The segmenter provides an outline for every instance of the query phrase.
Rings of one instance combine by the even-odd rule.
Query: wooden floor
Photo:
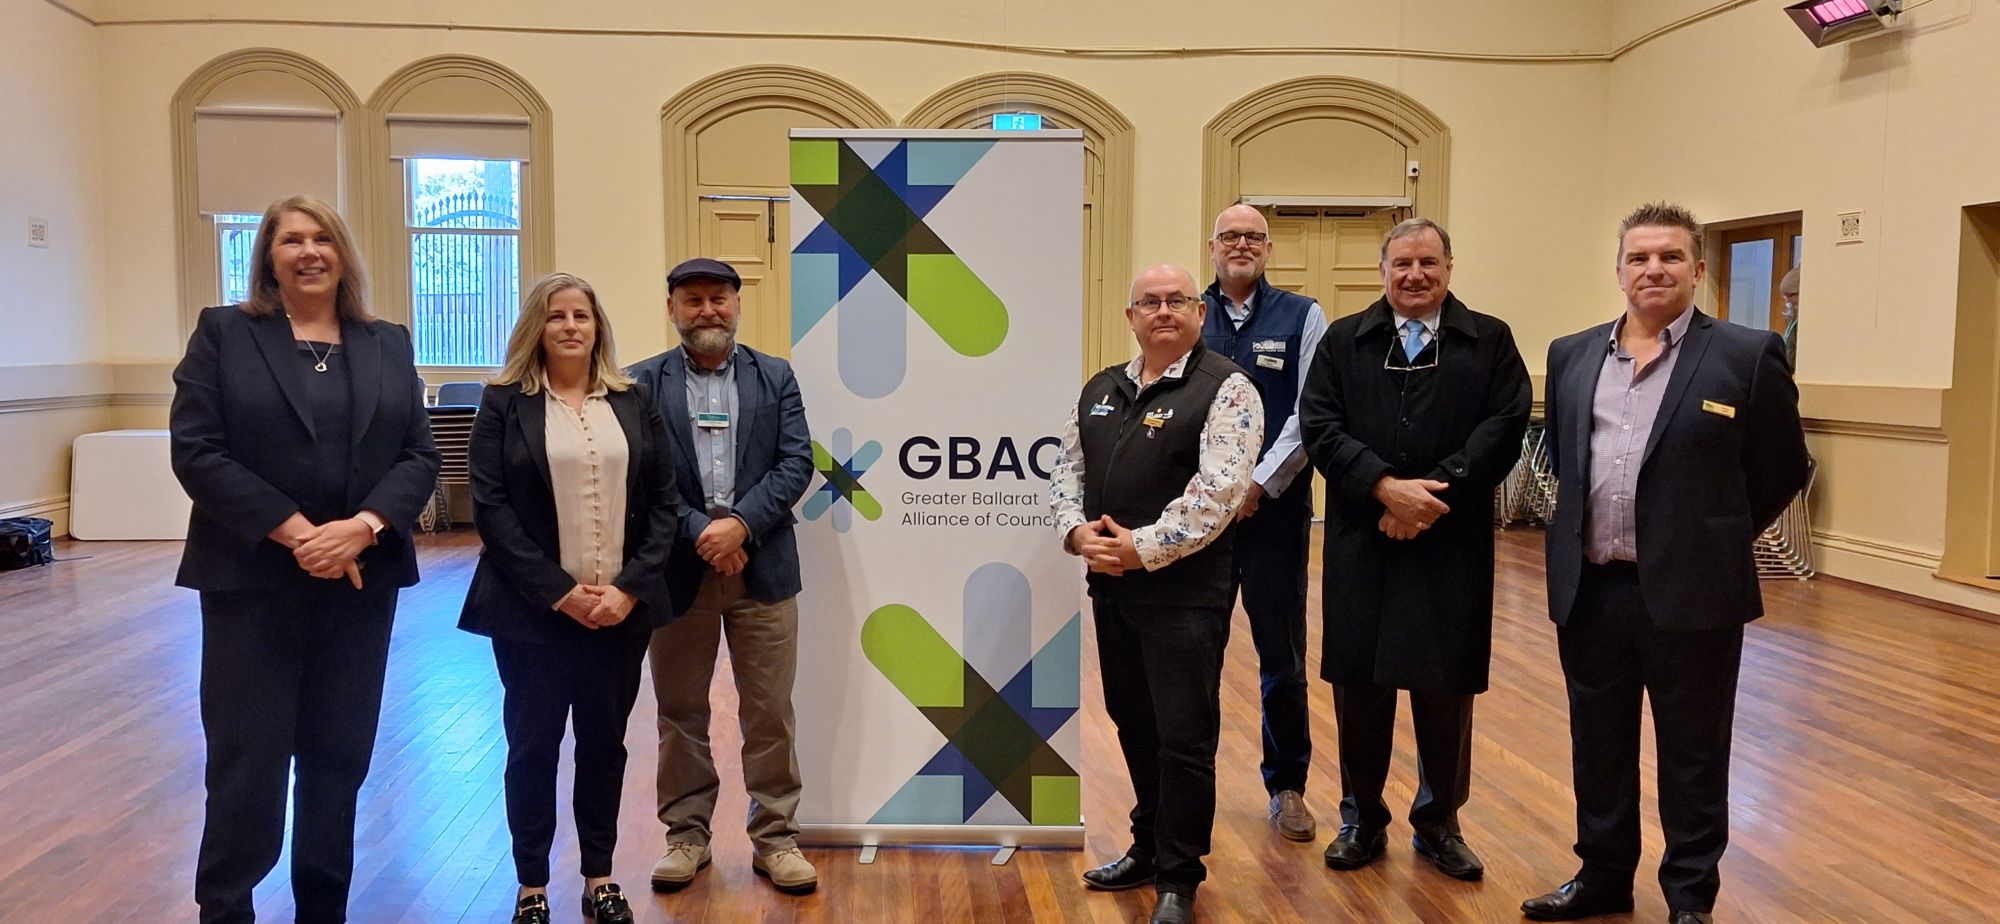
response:
[[[1836,583],[1767,583],[1768,616],[1748,632],[1736,727],[1733,832],[1717,919],[1726,922],[1967,922],[1996,920],[2000,880],[2000,625],[1924,608]],[[203,801],[197,694],[199,627],[194,594],[169,587],[179,547],[171,542],[62,544],[59,565],[0,576],[0,916],[9,921],[191,921],[191,877]],[[1331,873],[1320,861],[1338,798],[1329,689],[1313,681],[1315,755],[1309,797],[1323,821],[1320,844],[1290,844],[1268,831],[1258,774],[1255,659],[1239,612],[1225,671],[1216,844],[1198,909],[1204,922],[1334,921],[1411,922],[1518,921],[1518,901],[1564,880],[1575,868],[1566,712],[1552,629],[1543,612],[1538,532],[1502,536],[1491,692],[1478,699],[1472,801],[1463,814],[1466,836],[1489,866],[1482,884],[1449,881],[1412,855],[1399,821],[1386,859],[1360,873]],[[362,796],[352,920],[360,922],[506,921],[515,894],[501,796],[500,699],[488,646],[453,627],[477,543],[465,532],[425,540],[425,582],[403,597],[374,769]],[[1144,921],[1150,893],[1086,894],[1077,873],[1123,851],[1129,792],[1086,650],[1084,730],[1086,851],[1025,851],[1000,868],[985,850],[888,849],[869,867],[850,849],[810,850],[823,881],[816,896],[781,897],[749,872],[740,789],[725,781],[716,863],[691,889],[661,898],[645,891],[646,874],[662,843],[651,813],[653,708],[643,694],[634,721],[617,875],[635,894],[640,922],[777,922]],[[1646,854],[1633,921],[1662,922],[1667,913],[1649,872],[1660,856],[1648,746]],[[558,840],[554,897],[560,920],[577,921],[574,832]],[[286,860],[257,893],[264,920],[291,919]],[[1413,785],[1406,716],[1389,793],[1392,806],[1408,805]],[[715,722],[724,780],[736,774],[734,721]],[[717,708],[733,714],[733,696],[718,673]]]

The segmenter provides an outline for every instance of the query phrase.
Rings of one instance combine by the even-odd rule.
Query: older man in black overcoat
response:
[[[1300,403],[1300,424],[1311,461],[1328,480],[1324,540],[1322,677],[1332,683],[1338,728],[1342,827],[1324,855],[1329,868],[1350,871],[1374,862],[1385,851],[1390,810],[1381,797],[1392,749],[1397,690],[1410,690],[1421,784],[1409,814],[1415,850],[1452,878],[1478,879],[1484,867],[1460,835],[1458,812],[1469,796],[1472,701],[1488,684],[1494,567],[1493,494],[1518,457],[1532,399],[1527,371],[1506,323],[1469,308],[1450,293],[1451,239],[1438,224],[1418,217],[1392,228],[1382,248],[1383,300],[1331,324],[1310,365]]]

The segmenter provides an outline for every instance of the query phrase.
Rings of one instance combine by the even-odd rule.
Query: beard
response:
[[[697,353],[711,355],[729,352],[734,346],[735,329],[733,325],[728,327],[705,325],[691,328],[677,328],[679,335],[688,348]]]

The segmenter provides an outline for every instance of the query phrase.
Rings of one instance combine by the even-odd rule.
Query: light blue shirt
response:
[[[735,376],[735,354],[734,350],[719,369],[712,371],[701,368],[689,354],[685,356],[687,368],[685,391],[695,459],[710,517],[717,518],[730,515],[735,501],[734,481],[735,433],[741,425]],[[701,426],[702,414],[726,414],[727,427]]]

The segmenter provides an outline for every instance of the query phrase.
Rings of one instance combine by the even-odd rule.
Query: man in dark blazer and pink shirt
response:
[[[1708,924],[1719,887],[1718,864],[1727,844],[1729,755],[1735,694],[1745,625],[1763,614],[1752,544],[1805,484],[1808,466],[1795,388],[1779,335],[1711,319],[1692,304],[1704,271],[1702,229],[1686,208],[1648,203],[1621,223],[1617,275],[1628,302],[1623,317],[1553,342],[1548,356],[1545,407],[1549,456],[1559,482],[1556,512],[1546,534],[1548,594],[1569,695],[1581,870],[1556,890],[1524,902],[1522,912],[1532,920],[1559,921],[1630,910],[1639,850],[1641,696],[1651,702],[1657,739],[1660,817],[1667,846],[1659,875],[1673,924]]]

